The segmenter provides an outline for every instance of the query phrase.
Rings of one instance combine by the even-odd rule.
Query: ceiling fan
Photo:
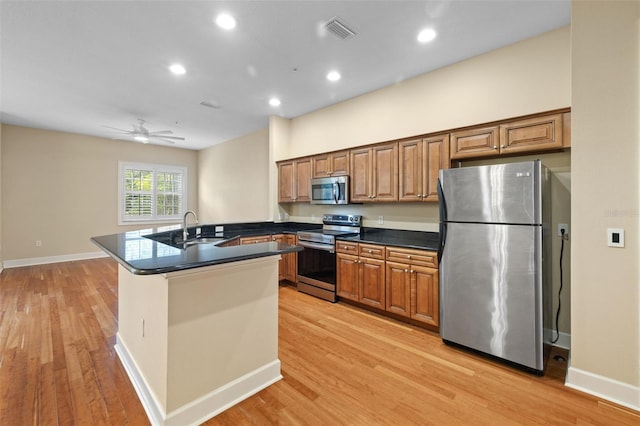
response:
[[[138,123],[132,124],[133,130],[128,130],[107,126],[102,126],[122,133],[122,136],[113,138],[114,139],[129,140],[132,138],[137,141],[144,143],[159,141],[173,144],[177,141],[182,141],[186,139],[183,137],[173,136],[173,131],[169,130],[153,131],[149,131],[144,125],[146,120],[138,119]]]

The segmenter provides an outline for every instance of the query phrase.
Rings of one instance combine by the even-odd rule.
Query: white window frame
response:
[[[118,225],[145,224],[152,224],[172,222],[182,220],[182,216],[187,209],[188,168],[180,166],[124,161],[118,161]],[[141,218],[136,218],[126,217],[125,212],[125,170],[129,169],[140,170],[147,170],[153,172],[152,209],[152,216]],[[156,215],[156,203],[157,195],[156,190],[157,186],[156,184],[157,174],[163,172],[174,173],[178,173],[182,174],[182,184],[180,213],[176,215]]]

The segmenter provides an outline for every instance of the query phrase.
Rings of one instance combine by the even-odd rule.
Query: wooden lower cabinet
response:
[[[393,262],[386,262],[386,310],[390,312],[435,326],[439,326],[438,281],[438,270],[433,268]]]
[[[384,246],[364,244],[339,242],[336,246],[338,252],[336,256],[337,290],[337,296],[380,309],[385,309],[385,273]],[[355,248],[359,255],[351,254]]]
[[[283,279],[291,282],[296,284],[297,278],[297,270],[298,252],[292,252],[282,256],[284,259],[284,267]],[[297,245],[297,235],[285,235],[285,242],[290,245]]]
[[[279,281],[286,280],[295,283],[297,280],[297,252],[282,254],[279,263]],[[274,235],[268,235],[252,237],[244,237],[240,238],[240,244],[253,244],[274,241],[291,245],[297,245],[297,239],[296,235],[280,234],[276,234]]]
[[[339,297],[354,301],[435,327],[439,327],[439,276],[436,253],[429,251],[338,241],[336,245],[337,249],[337,293]]]
[[[436,253],[428,251],[387,247],[386,254],[386,267],[387,271],[386,288],[387,295],[386,310],[393,313],[437,327],[439,323],[439,276]]]

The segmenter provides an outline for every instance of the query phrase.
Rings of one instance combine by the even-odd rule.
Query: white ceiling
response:
[[[570,24],[570,0],[410,1],[5,1],[0,2],[1,68],[0,107],[2,123],[113,138],[115,134],[104,126],[128,129],[141,117],[150,131],[169,130],[187,139],[174,146],[190,149],[201,149],[266,127],[270,114],[291,118],[560,27]],[[323,24],[336,15],[359,33],[346,41],[322,30]],[[223,10],[236,16],[237,28],[227,32],[214,25],[214,17]],[[431,44],[423,45],[415,41],[419,29],[432,26],[439,35]],[[182,62],[188,73],[177,77],[167,70],[172,62]],[[338,69],[343,78],[333,84],[324,78],[329,69]],[[280,107],[271,107],[267,101],[274,95],[283,101]],[[213,101],[219,108],[202,107],[201,101]]]

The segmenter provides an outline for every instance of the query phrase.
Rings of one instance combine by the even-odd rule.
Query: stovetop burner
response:
[[[323,228],[320,230],[299,231],[297,234],[299,240],[306,241],[310,241],[327,244],[335,244],[335,236],[356,235],[360,234],[362,217],[361,215],[333,215],[325,214],[323,217]]]

